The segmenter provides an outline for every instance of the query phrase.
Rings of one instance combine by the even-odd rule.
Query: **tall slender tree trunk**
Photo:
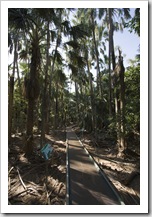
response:
[[[42,107],[42,119],[41,134],[41,146],[42,148],[45,139],[45,135],[46,125],[48,125],[47,120],[47,114],[48,110],[47,108],[48,106],[46,102],[47,98],[47,94],[48,78],[48,74],[49,60],[49,56],[50,40],[49,26],[49,22],[48,20],[47,27],[47,39],[46,54],[46,61],[45,74],[44,87],[43,92]]]
[[[14,83],[15,67],[17,59],[17,41],[15,41],[14,44],[14,53],[13,68],[13,72],[11,76],[10,77],[10,82],[9,97],[8,113],[8,140],[9,144],[11,144],[11,140],[12,126],[13,109],[13,103],[14,87]]]
[[[48,108],[49,115],[46,116],[49,118],[47,122],[51,121],[50,120],[50,116],[51,110],[52,109],[51,107],[52,93],[52,80],[54,71],[54,67],[56,59],[56,53],[59,46],[59,41],[61,37],[61,24],[58,30],[57,39],[54,54],[51,68],[50,77],[49,91],[48,104],[49,110]],[[62,12],[60,12],[60,20],[61,22],[61,18]]]
[[[76,98],[77,110],[77,122],[79,125],[80,119],[80,115],[79,102],[79,98],[78,85],[76,81],[74,81],[75,85],[75,94]]]
[[[100,102],[101,114],[100,112],[101,121],[100,119],[101,125],[102,127],[102,117],[104,116],[103,112],[104,114],[102,103],[103,94],[102,91],[103,93],[102,87],[102,83],[101,79],[102,79],[100,70],[99,59],[99,54],[96,41],[95,32],[95,24],[93,12],[93,8],[91,11],[92,27],[93,41],[95,49],[96,60],[97,64],[97,90],[99,90]],[[96,128],[94,129],[95,135],[96,137]],[[97,128],[97,124],[96,122],[96,126]],[[96,111],[96,108],[95,109]]]
[[[26,89],[26,96],[28,101],[27,116],[27,125],[26,134],[25,149],[26,155],[31,155],[33,152],[33,133],[34,115],[34,110],[36,99],[38,98],[39,94],[39,84],[38,77],[40,62],[40,54],[39,41],[37,28],[33,30],[33,32],[34,38],[32,42],[32,52],[30,68],[30,75],[28,80],[27,81],[25,89]]]
[[[115,81],[116,79],[115,86],[115,104],[116,122],[117,135],[118,151],[118,155],[119,157],[123,157],[124,151],[126,147],[125,146],[125,123],[124,119],[125,103],[125,91],[124,76],[124,72],[125,70],[123,64],[123,59],[121,55],[121,53],[119,50],[119,58],[117,66],[116,64],[115,73]]]
[[[27,155],[31,155],[33,152],[33,126],[34,116],[34,112],[35,100],[33,99],[29,99],[28,101],[27,116],[27,127],[26,138],[26,142],[25,151]]]
[[[125,152],[124,151],[126,147],[125,146],[125,122],[124,118],[126,117],[124,117],[125,111],[125,91],[124,76],[124,72],[125,70],[123,64],[123,60],[121,56],[120,55],[121,61],[121,67],[120,82],[120,104],[121,120],[120,125],[121,133],[120,144],[120,148],[119,152],[121,151]]]
[[[21,81],[19,73],[19,70],[17,58],[16,59],[16,65],[17,71],[18,83],[20,94],[21,96],[22,92],[21,85]]]
[[[111,117],[112,113],[112,96],[111,89],[112,91],[111,84],[111,64],[110,55],[111,57],[110,52],[110,42],[109,44],[109,64],[108,62],[109,66],[109,114]]]
[[[63,109],[61,109],[61,114],[62,126],[65,126],[65,108],[64,95],[64,88],[62,85],[61,96],[61,104],[63,107]]]
[[[96,58],[97,66],[97,88],[99,85],[99,93],[102,100],[102,88],[101,79],[101,75],[99,63],[99,55],[96,41],[95,34],[95,24],[93,12],[93,8],[91,11],[91,17],[92,27],[93,41],[95,49]]]
[[[8,141],[10,145],[11,143],[11,138],[12,126],[12,122],[13,108],[13,100],[14,86],[14,76],[11,76],[10,79],[10,83],[9,94],[9,98],[8,113]]]
[[[56,87],[55,100],[55,109],[54,122],[54,129],[57,129],[58,125],[58,80],[56,83]]]
[[[91,103],[92,118],[92,129],[95,130],[96,128],[96,123],[95,118],[96,120],[95,115],[94,100],[93,86],[92,83],[92,77],[89,66],[88,59],[86,59],[87,64],[87,68],[89,75],[89,79],[90,89]]]
[[[114,46],[113,33],[113,26],[112,13],[112,9],[110,8],[107,9],[108,17],[108,21],[109,37],[109,114],[111,117],[112,111],[112,97],[113,93],[112,95],[111,80],[111,64],[112,62],[113,72],[115,69],[115,65],[116,67],[115,60]]]

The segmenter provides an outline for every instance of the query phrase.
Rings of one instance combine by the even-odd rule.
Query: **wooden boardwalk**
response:
[[[94,162],[93,161],[89,156],[77,138],[75,133],[73,132],[71,128],[67,128],[67,156],[68,154],[67,161],[67,165],[68,169],[67,170],[68,174],[67,175],[67,204],[72,205],[120,205],[121,201],[118,194],[112,189],[107,181],[104,177],[98,170],[95,166]]]

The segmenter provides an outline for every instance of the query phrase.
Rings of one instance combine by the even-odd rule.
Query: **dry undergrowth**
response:
[[[140,204],[140,156],[134,152],[130,151],[127,156],[123,159],[118,158],[117,155],[117,151],[114,145],[103,144],[97,147],[93,145],[91,140],[84,136],[84,139],[82,140],[84,145],[90,153],[101,169],[108,177],[117,190],[118,190],[119,194],[126,205],[139,204]]]
[[[23,141],[21,135],[14,135],[12,146],[9,146],[8,179],[8,203],[11,205],[65,205],[66,187],[66,156],[65,135],[65,131],[57,131],[54,133],[52,131],[50,135],[46,135],[46,143],[51,143],[54,149],[51,160],[49,160],[48,165],[48,171],[47,168],[46,162],[40,154],[40,135],[35,134],[34,138],[35,148],[35,154],[30,158],[25,157],[23,146]],[[101,168],[107,175],[110,180],[118,191],[123,201],[127,204],[140,204],[140,161],[139,154],[135,154],[135,152],[131,152],[127,155],[125,159],[118,159],[116,153],[115,146],[110,144],[104,141],[97,147],[93,142],[90,135],[84,135],[83,139],[83,143],[92,156]]]
[[[39,145],[40,141],[40,136],[35,134],[34,138],[35,145],[34,151],[35,149],[34,155],[29,158],[26,157],[23,150],[22,141],[22,136],[17,135],[13,138],[13,142],[11,146],[9,146],[8,179],[8,192],[9,190],[8,199],[8,203],[11,205],[54,205],[56,204],[61,205],[65,205],[66,185],[66,177],[65,158],[66,160],[65,134],[62,130],[55,133],[57,134],[46,135],[46,142],[51,143],[54,149],[52,155],[51,159],[47,162],[43,158],[40,153]]]

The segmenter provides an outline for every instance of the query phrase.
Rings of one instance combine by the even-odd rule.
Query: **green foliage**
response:
[[[125,27],[130,28],[130,32],[134,32],[135,33],[139,36],[140,36],[140,8],[136,8],[135,11],[134,17],[127,23],[126,22]]]
[[[22,94],[19,89],[16,81],[15,80],[14,94],[14,98],[13,115],[13,129],[11,129],[15,132],[21,132],[25,131],[26,127],[26,123],[27,109],[27,102],[23,96],[22,95]]]
[[[93,132],[103,133],[104,132],[109,133],[116,141],[116,121],[114,95],[114,90],[115,86],[111,72],[108,68],[109,60],[106,49],[106,44],[109,39],[108,19],[107,8],[103,9],[77,9],[73,23],[67,19],[70,9],[38,9],[9,9],[9,25],[8,44],[11,54],[16,40],[17,40],[17,49],[19,69],[19,75],[15,83],[13,117],[13,124],[14,132],[18,127],[22,130],[26,128],[27,111],[26,113],[27,102],[23,97],[18,84],[19,78],[23,85],[23,78],[27,77],[27,82],[30,77],[30,73],[33,73],[33,77],[28,83],[26,92],[29,96],[33,89],[33,78],[37,77],[40,85],[40,94],[36,102],[34,122],[36,126],[38,119],[48,121],[51,127],[56,124],[56,127],[63,124],[66,120],[67,125],[72,122]],[[127,136],[134,131],[139,131],[140,119],[140,60],[138,55],[138,59],[134,60],[129,68],[125,71],[125,123]],[[112,9],[112,25],[113,31],[123,29],[125,19],[130,19],[129,9]],[[134,17],[124,26],[140,35],[140,10],[136,9]],[[75,84],[75,92],[71,93],[67,84],[67,78],[66,71],[68,67],[70,74],[68,78]],[[42,117],[43,98],[47,99],[44,108],[44,117]],[[112,86],[111,89],[112,95],[111,102],[109,98],[110,83]],[[112,110],[111,116],[109,114],[109,104],[111,104]],[[98,79],[92,74],[97,69]],[[109,74],[111,77],[111,83],[109,81]],[[99,23],[97,17],[101,19]],[[13,70],[10,65],[9,70]]]
[[[136,65],[138,66],[131,66],[125,73],[125,83],[126,89],[125,93],[126,99],[126,110],[125,114],[126,124],[126,133],[137,131],[139,132],[140,120],[140,65]]]

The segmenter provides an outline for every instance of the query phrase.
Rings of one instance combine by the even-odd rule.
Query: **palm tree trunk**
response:
[[[50,76],[50,81],[49,90],[48,105],[49,108],[48,111],[50,115],[51,110],[51,102],[50,102],[52,98],[52,80],[54,69],[54,67],[56,59],[56,53],[59,45],[59,41],[61,36],[61,25],[58,30],[58,33],[56,43],[55,49],[54,53],[55,51],[53,58],[51,69]],[[61,13],[60,15],[60,21],[61,19]],[[50,117],[51,116],[49,115],[46,116]],[[50,121],[49,119],[48,122]]]
[[[90,89],[91,103],[92,117],[92,129],[95,130],[96,128],[95,114],[94,103],[94,97],[93,88],[92,81],[92,77],[89,66],[88,59],[86,59],[87,64],[87,68],[89,75],[89,79]]]
[[[80,116],[79,103],[79,96],[78,89],[78,85],[76,81],[74,81],[75,83],[75,93],[76,97],[77,109],[77,122],[79,125],[80,121]]]
[[[121,132],[121,138],[120,142],[121,150],[123,153],[126,147],[125,146],[125,123],[124,119],[125,107],[125,91],[124,76],[124,68],[122,60],[121,61],[121,66],[120,81],[120,104],[121,120],[120,124]]]
[[[64,92],[64,88],[62,85],[61,94],[61,103],[62,107],[61,112],[61,116],[62,126],[65,126],[65,118],[64,120],[65,114],[65,105],[64,98],[64,94],[63,90]]]
[[[27,125],[26,140],[25,149],[26,155],[31,155],[33,152],[33,128],[34,112],[35,100],[33,99],[29,99],[28,101],[27,116]]]
[[[109,114],[111,117],[112,111],[112,96],[111,89],[112,91],[111,84],[111,62],[110,55],[111,57],[110,52],[110,39],[109,42]]]
[[[117,67],[116,65],[115,74],[116,78],[115,91],[115,104],[116,122],[117,135],[118,149],[118,156],[121,157],[123,156],[125,148],[125,124],[124,120],[125,102],[124,104],[125,98],[125,92],[124,75],[124,69],[125,71],[123,64],[123,60],[120,52],[119,54],[119,59]]]
[[[33,130],[34,118],[34,114],[35,100],[38,98],[39,94],[39,86],[38,77],[40,62],[40,52],[39,43],[38,32],[37,28],[33,30],[33,33],[34,37],[32,43],[32,52],[30,68],[30,77],[28,80],[28,85],[26,89],[27,93],[28,104],[27,115],[27,125],[26,136],[25,151],[27,155],[31,155],[33,152]]]
[[[48,74],[49,58],[49,49],[50,39],[49,26],[49,22],[48,20],[47,27],[47,40],[46,55],[46,60],[45,75],[44,87],[43,94],[42,109],[42,124],[41,128],[42,126],[41,131],[41,146],[42,148],[45,139],[45,135],[46,125],[48,124],[47,121],[47,110],[48,112],[46,100],[47,100],[47,88]]]
[[[8,141],[10,145],[11,142],[11,138],[12,126],[12,122],[13,108],[13,99],[14,85],[14,78],[12,75],[10,78],[10,83],[9,94],[9,98],[8,113]]]
[[[96,41],[95,34],[95,26],[93,12],[93,8],[91,11],[92,28],[93,40],[93,41],[95,49],[96,58],[97,64],[97,86],[99,86],[99,93],[102,100],[102,88],[101,79],[101,75],[99,63],[99,55]]]
[[[13,68],[13,72],[11,77],[10,75],[10,82],[9,97],[8,113],[8,140],[9,144],[11,143],[11,139],[12,125],[13,109],[13,102],[14,86],[14,80],[15,70],[15,66],[17,59],[17,41],[15,41],[14,44],[14,53]]]
[[[108,21],[109,37],[109,115],[113,114],[112,113],[112,95],[111,80],[111,61],[112,59],[113,72],[115,69],[115,57],[114,48],[113,33],[113,25],[112,14],[112,10],[113,9],[109,8],[107,10],[109,20]]]
[[[120,141],[120,139],[121,141],[120,136],[121,138],[120,133],[121,135],[120,131],[121,133],[120,120],[120,104],[119,99],[120,101],[119,96],[120,91],[119,86],[119,84],[117,83],[116,82],[114,90],[115,94],[115,110],[116,124],[117,138],[117,142],[119,147]]]
[[[19,70],[17,58],[16,59],[16,65],[17,71],[18,83],[20,94],[22,94],[21,81],[19,73]]]
[[[56,83],[56,89],[55,102],[55,110],[54,123],[54,129],[57,129],[58,123],[58,80]]]

